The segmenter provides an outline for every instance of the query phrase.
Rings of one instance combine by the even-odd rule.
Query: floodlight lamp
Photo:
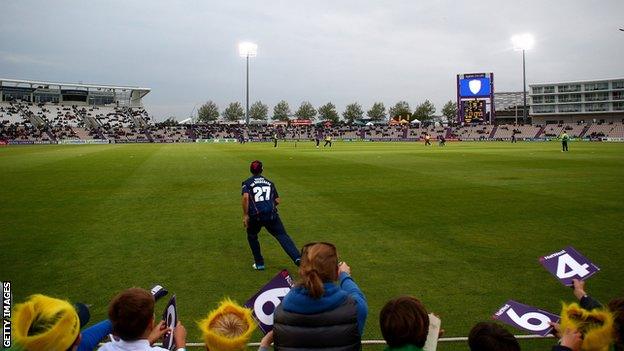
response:
[[[513,35],[511,39],[514,50],[519,51],[528,50],[532,48],[534,44],[535,41],[533,36],[532,35],[528,33],[524,33],[524,34]]]
[[[256,57],[257,55],[257,44],[250,42],[243,42],[239,44],[239,56],[242,57]]]

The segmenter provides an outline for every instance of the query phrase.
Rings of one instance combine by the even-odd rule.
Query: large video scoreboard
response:
[[[462,101],[464,116],[464,122],[469,123],[484,122],[486,115],[486,100],[480,100],[474,99],[476,100],[464,100]]]
[[[475,123],[492,122],[495,116],[494,95],[494,78],[493,73],[473,73],[469,74],[457,74],[457,93],[458,123]]]

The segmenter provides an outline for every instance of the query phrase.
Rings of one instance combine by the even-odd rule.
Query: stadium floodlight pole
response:
[[[526,123],[527,117],[527,108],[526,85],[526,76],[525,55],[525,51],[532,48],[534,43],[534,37],[530,34],[526,33],[512,36],[511,40],[513,45],[514,50],[518,51],[522,51],[523,78],[523,123]],[[517,123],[517,114],[516,116],[516,125]]]
[[[245,58],[246,58],[246,111],[245,115],[246,119],[246,124],[249,125],[249,57],[257,57],[257,44],[250,42],[243,42],[239,44],[239,56]]]

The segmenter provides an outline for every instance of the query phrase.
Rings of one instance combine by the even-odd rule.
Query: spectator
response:
[[[198,323],[200,329],[207,349],[211,351],[236,351],[244,349],[252,334],[255,329],[256,325],[252,317],[251,310],[242,307],[230,300],[224,300],[217,309],[209,313],[208,317]]]
[[[469,346],[471,351],[520,351],[520,346],[516,338],[508,331],[496,323],[490,322],[479,322],[471,330],[468,337]]]
[[[607,310],[603,310],[603,305],[598,301],[587,294],[585,290],[585,281],[573,279],[573,292],[575,296],[579,301],[580,308],[586,311],[594,311],[596,315],[593,319],[595,323],[592,326],[593,331],[581,330],[581,334],[583,334],[582,349],[598,349],[611,347],[611,350],[620,351],[624,350],[624,298],[617,298],[610,301],[607,305]],[[558,334],[561,334],[561,330],[565,331],[563,338],[570,330],[574,331],[576,326],[584,329],[583,324],[577,325],[572,317],[570,317],[570,313],[575,314],[587,314],[581,310],[578,310],[577,306],[573,305],[564,309],[562,317],[562,325],[553,324]],[[567,348],[556,346],[552,350],[576,350],[571,347]],[[562,339],[561,346],[566,346]]]
[[[583,343],[582,335],[577,329],[566,328],[563,334],[561,333],[559,324],[554,324],[555,332],[556,335],[560,335],[561,337],[558,345],[553,346],[552,351],[580,351]]]
[[[385,350],[404,350],[421,351],[424,346],[427,339],[429,327],[429,316],[423,304],[416,298],[409,296],[403,296],[391,300],[385,304],[380,313],[379,321],[382,335],[389,347]]]
[[[146,290],[138,288],[130,288],[117,295],[111,302],[109,306],[108,314],[113,326],[113,334],[120,339],[105,344],[99,348],[100,351],[149,350],[166,351],[166,349],[159,347],[151,346],[155,341],[159,339],[167,333],[172,331],[167,329],[163,321],[155,326],[154,313],[154,298],[150,292]],[[173,332],[175,344],[178,351],[185,350],[186,344],[186,329],[179,321]]]
[[[367,303],[364,295],[350,275],[350,267],[344,262],[338,264],[338,255],[335,246],[330,243],[311,243],[304,246],[301,252],[302,257],[299,271],[301,282],[288,293],[274,313],[274,337],[276,349],[287,348],[291,350],[302,349],[323,349],[328,348],[346,350],[361,350],[361,337],[368,311]]]
[[[80,334],[79,329],[89,321],[89,312],[85,305],[81,304],[72,305],[66,301],[38,294],[30,297],[26,302],[16,305],[14,314],[13,327],[16,346],[25,350],[77,350],[81,351],[94,350],[100,340],[110,333],[112,328],[110,321],[106,320],[86,329]]]

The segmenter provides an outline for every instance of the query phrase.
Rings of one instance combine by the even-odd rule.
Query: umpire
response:
[[[262,176],[263,168],[262,162],[256,160],[251,163],[250,168],[252,176],[242,182],[242,195],[243,223],[246,229],[248,242],[255,261],[252,267],[257,270],[265,270],[264,261],[258,239],[258,234],[263,226],[268,232],[276,238],[284,250],[295,264],[299,266],[300,258],[300,254],[292,240],[287,233],[277,212],[277,205],[281,202],[275,186],[271,181]]]

